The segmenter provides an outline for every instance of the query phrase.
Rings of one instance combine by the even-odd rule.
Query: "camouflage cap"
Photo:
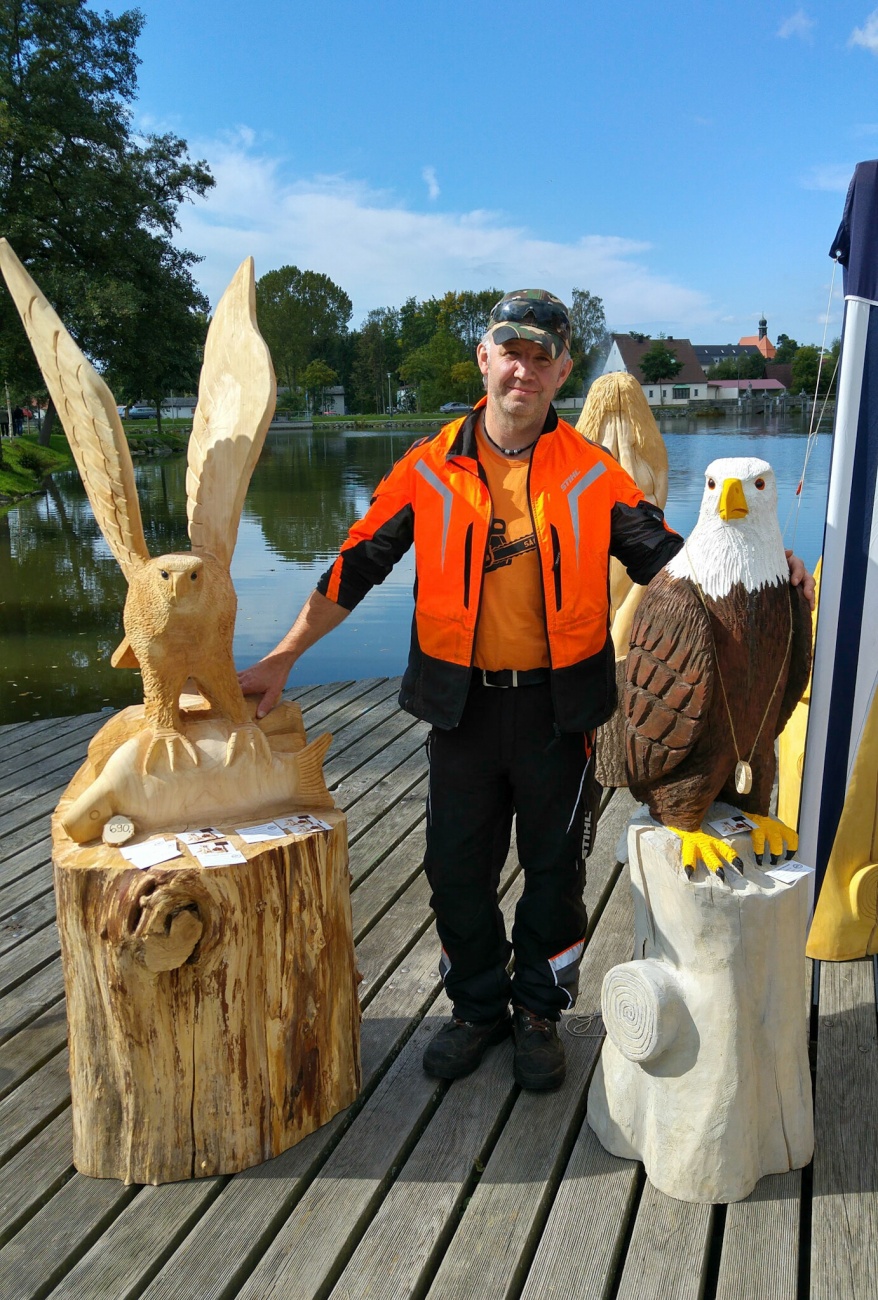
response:
[[[556,361],[565,350],[569,350],[571,329],[568,310],[561,300],[545,290],[524,289],[508,292],[492,309],[487,333],[496,343],[504,343],[515,337],[536,342]]]

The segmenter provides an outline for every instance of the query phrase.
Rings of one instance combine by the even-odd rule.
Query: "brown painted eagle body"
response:
[[[683,551],[650,584],[636,614],[626,672],[626,756],[631,792],[649,807],[652,817],[683,831],[698,831],[712,801],[722,799],[748,813],[767,815],[775,773],[775,741],[807,685],[811,652],[811,612],[799,589],[791,587],[776,514],[776,491],[771,467],[760,460],[737,458],[713,462],[705,473],[707,483],[699,520]],[[753,786],[746,795],[735,790],[734,775],[738,758],[750,759]]]

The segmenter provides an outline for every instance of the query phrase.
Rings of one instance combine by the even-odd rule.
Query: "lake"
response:
[[[110,656],[121,639],[126,583],[96,524],[76,471],[54,474],[44,495],[27,500],[0,518],[0,723],[117,708],[142,699],[137,673],[110,668]],[[401,429],[392,433],[280,432],[269,435],[247,495],[231,571],[239,600],[234,653],[239,667],[254,661],[278,642],[322,572],[331,564],[346,530],[366,509],[374,486],[417,435]],[[780,519],[786,545],[795,549],[812,569],[821,552],[831,441],[826,433],[815,439],[803,490],[797,498],[807,444],[799,418],[733,427],[728,420],[709,423],[675,419],[662,423],[670,464],[668,522],[686,534],[697,518],[707,463],[720,456],[751,455],[770,461],[778,478]],[[383,585],[368,596],[339,629],[303,656],[291,675],[290,685],[399,674],[406,663],[412,607],[413,562],[409,553]],[[184,457],[134,462],[147,542],[152,555],[187,549]]]

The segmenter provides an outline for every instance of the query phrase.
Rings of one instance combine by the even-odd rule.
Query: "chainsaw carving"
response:
[[[89,805],[89,816],[72,820],[65,828],[79,843],[101,834],[102,811],[140,809],[135,825],[138,832],[160,826],[169,813],[161,791],[171,789],[171,774],[186,772],[187,804],[199,804],[201,821],[228,808],[228,785],[237,783],[228,769],[239,753],[259,762],[260,806],[296,803],[297,765],[280,760],[268,735],[251,720],[236,676],[232,653],[236,600],[229,570],[245,494],[275,407],[276,387],[270,355],[256,325],[253,261],[242,263],[220,303],[209,330],[188,457],[187,490],[191,552],[150,557],[146,546],[129,450],[112,392],[82,353],[7,242],[0,240],[0,265],[21,316],[75,458],[96,519],[130,586],[124,610],[125,638],[111,660],[116,667],[141,668],[144,692],[144,731],[107,770]],[[204,744],[204,713],[180,714],[179,695],[190,679],[211,706],[214,745]]]

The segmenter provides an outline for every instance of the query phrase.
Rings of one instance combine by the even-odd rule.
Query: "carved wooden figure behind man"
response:
[[[683,865],[692,870],[700,857],[713,871],[738,862],[735,851],[721,840],[701,833],[701,824],[712,801],[720,798],[742,809],[759,827],[751,833],[758,856],[767,842],[773,859],[798,847],[795,832],[767,814],[776,768],[774,744],[807,684],[811,653],[811,612],[800,588],[792,587],[778,522],[775,474],[766,462],[751,458],[719,459],[708,466],[699,519],[685,546],[646,590],[635,619],[627,665],[626,697],[628,771],[632,793],[647,804],[652,815],[683,838]]]

